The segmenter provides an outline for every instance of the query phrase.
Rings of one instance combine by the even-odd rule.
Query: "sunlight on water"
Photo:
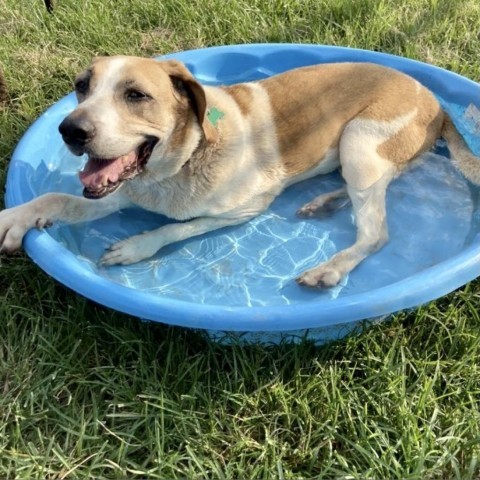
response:
[[[401,280],[459,253],[479,232],[478,189],[473,188],[453,167],[446,155],[446,148],[439,144],[435,153],[429,153],[390,186],[387,197],[388,220],[390,241],[382,250],[366,260],[336,288],[321,292],[298,287],[293,279],[303,271],[325,261],[338,251],[354,243],[355,233],[351,209],[347,207],[327,218],[306,220],[295,217],[296,209],[316,196],[339,188],[342,184],[341,175],[335,173],[303,182],[287,189],[266,212],[246,224],[224,229],[166,247],[150,259],[131,266],[100,267],[98,261],[106,248],[116,241],[160,226],[168,222],[166,218],[136,209],[119,212],[102,220],[74,226],[54,226],[48,233],[68,248],[92,271],[117,283],[157,295],[193,303],[235,306],[262,306],[315,302],[319,304],[340,297],[369,291]],[[56,149],[38,153],[39,166],[32,171],[30,180],[36,192],[59,191],[80,194],[82,189],[76,174],[83,160],[70,155],[59,139],[51,137],[48,143],[58,145]],[[467,108],[443,102],[445,108],[450,112],[472,149],[480,155],[480,114],[474,105]]]

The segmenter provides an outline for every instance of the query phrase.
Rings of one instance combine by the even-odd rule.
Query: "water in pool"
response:
[[[266,212],[246,224],[221,230],[166,247],[150,259],[131,266],[103,267],[97,263],[105,249],[114,242],[146,230],[157,228],[170,220],[163,217],[136,209],[128,209],[98,221],[72,226],[54,226],[48,233],[72,251],[91,270],[115,282],[162,296],[197,303],[237,306],[254,306],[288,304],[332,299],[341,296],[364,292],[393,283],[450,257],[461,251],[465,244],[470,242],[479,225],[478,192],[453,167],[443,146],[439,145],[435,152],[427,154],[407,172],[391,184],[387,197],[387,205],[390,242],[379,252],[368,258],[337,287],[326,291],[308,290],[297,286],[294,280],[298,274],[329,258],[337,251],[353,243],[355,234],[351,208],[347,207],[329,217],[304,220],[294,214],[300,206],[319,194],[334,190],[342,184],[341,176],[337,173],[308,180],[287,189]],[[84,160],[72,156],[59,141],[59,148],[34,173],[33,185],[42,180],[39,193],[59,191],[81,194],[82,189],[76,173]],[[474,150],[480,154],[478,112],[455,105],[447,105]]]

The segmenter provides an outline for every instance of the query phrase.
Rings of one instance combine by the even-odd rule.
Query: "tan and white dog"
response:
[[[79,105],[58,127],[65,142],[75,155],[88,154],[88,160],[80,176],[86,198],[54,193],[43,195],[25,204],[0,212],[0,241],[2,251],[18,250],[26,232],[33,227],[42,228],[56,222],[74,223],[100,218],[128,205],[134,204],[180,221],[127,239],[113,245],[101,260],[106,265],[134,263],[151,256],[165,245],[220,228],[245,222],[263,211],[290,184],[340,168],[346,183],[345,188],[314,199],[298,211],[300,215],[309,216],[328,211],[341,199],[350,198],[358,227],[356,242],[324,263],[302,274],[297,280],[300,284],[315,287],[332,287],[369,255],[382,247],[388,239],[385,200],[387,185],[417,156],[432,147],[437,138],[442,137],[447,141],[454,162],[469,180],[480,184],[480,160],[471,153],[448,116],[442,109],[432,93],[411,77],[389,68],[367,63],[336,63],[300,68],[260,81],[221,87],[202,86],[180,62],[120,56],[94,59],[89,68],[76,79],[75,86]]]

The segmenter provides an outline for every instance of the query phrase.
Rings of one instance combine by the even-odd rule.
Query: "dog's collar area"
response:
[[[208,109],[206,114],[208,119],[213,126],[217,127],[219,121],[224,117],[225,113],[215,107],[211,107],[213,108]]]

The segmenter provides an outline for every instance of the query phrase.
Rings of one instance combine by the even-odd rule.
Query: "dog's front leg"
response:
[[[61,222],[71,224],[101,218],[128,205],[128,199],[116,193],[98,200],[91,200],[73,195],[53,193],[48,193],[26,203],[0,212],[0,251],[12,252],[20,248],[23,238],[27,231],[33,228],[45,228],[57,222]]]
[[[191,237],[196,236],[224,227],[242,223],[248,219],[242,218],[229,218],[201,217],[184,223],[175,223],[166,225],[154,230],[130,237],[111,246],[109,250],[101,259],[101,263],[105,265],[112,265],[119,264],[126,265],[138,262],[152,256],[163,247],[169,244],[187,239]]]

